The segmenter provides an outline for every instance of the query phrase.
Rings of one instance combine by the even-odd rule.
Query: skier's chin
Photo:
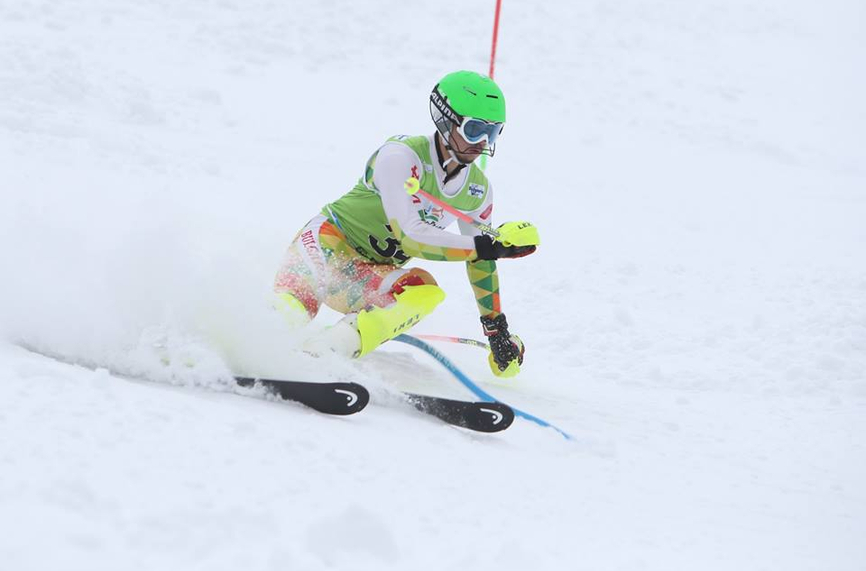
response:
[[[469,150],[470,151],[456,153],[457,157],[461,163],[465,164],[469,164],[473,162],[482,154],[481,151]]]

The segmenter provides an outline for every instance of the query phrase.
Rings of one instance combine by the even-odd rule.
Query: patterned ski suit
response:
[[[370,157],[364,173],[352,190],[336,201],[329,204],[300,231],[288,249],[275,281],[276,293],[290,293],[302,303],[310,318],[316,315],[322,302],[342,313],[355,312],[370,306],[385,307],[393,303],[395,293],[401,293],[404,286],[437,283],[424,269],[402,267],[413,257],[443,261],[465,261],[480,314],[494,317],[500,313],[498,276],[495,261],[476,260],[474,237],[479,231],[420,195],[408,195],[403,186],[408,177],[419,179],[421,189],[481,222],[490,224],[493,206],[491,185],[482,171],[474,163],[462,169],[448,181],[439,156],[435,136],[393,136]],[[445,231],[457,219],[460,234]]]

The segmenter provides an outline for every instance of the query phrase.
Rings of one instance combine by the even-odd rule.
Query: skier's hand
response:
[[[529,222],[523,221],[521,222],[508,222],[501,225],[496,229],[498,234],[495,238],[489,235],[483,235],[475,237],[475,243],[478,260],[493,260],[501,258],[519,258],[533,253],[541,241],[536,227]]]
[[[475,247],[478,260],[495,260],[501,258],[517,258],[529,255],[536,250],[536,246],[517,246],[511,245],[507,246],[488,235],[480,235],[475,237]]]
[[[506,246],[536,246],[540,245],[540,237],[537,229],[531,222],[525,221],[518,221],[516,222],[508,222],[501,224],[496,230],[499,235],[494,239]]]
[[[518,336],[509,334],[505,314],[500,314],[494,318],[482,316],[481,321],[490,346],[489,364],[494,374],[501,377],[512,377],[519,373],[524,356],[525,346]]]

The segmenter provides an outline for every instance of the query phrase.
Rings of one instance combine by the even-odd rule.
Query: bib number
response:
[[[400,248],[399,241],[392,237],[386,238],[384,247],[375,235],[369,235],[369,241],[370,245],[377,254],[384,258],[393,258],[399,261],[401,265],[405,263],[410,259]],[[388,231],[392,232],[391,225],[385,225]]]

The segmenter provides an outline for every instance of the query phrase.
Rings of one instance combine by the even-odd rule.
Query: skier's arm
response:
[[[501,313],[498,274],[495,260],[476,260],[466,262],[468,276],[480,315],[494,318]],[[458,223],[461,233],[468,236],[475,236],[480,235],[480,230],[459,219]],[[489,213],[490,206],[488,198],[482,211]]]
[[[491,370],[497,376],[509,377],[518,374],[524,358],[525,346],[520,338],[509,333],[505,314],[501,312],[498,274],[495,261],[480,259],[466,262],[469,279],[480,314],[484,333],[488,340],[491,352],[488,359]],[[465,235],[480,235],[478,228],[459,220],[460,231]],[[487,218],[492,210],[492,201],[483,211],[481,218]],[[483,220],[489,224],[492,220]]]
[[[383,146],[380,150],[376,160],[374,179],[374,184],[379,191],[385,213],[393,232],[401,244],[401,248],[409,256],[432,260],[449,261],[469,261],[477,258],[473,236],[455,234],[424,223],[419,216],[411,196],[407,194],[404,188],[404,181],[414,173],[423,172],[423,165],[414,152],[402,145],[394,143]]]
[[[499,280],[495,261],[490,260],[467,261],[467,273],[473,290],[480,315],[494,318],[501,313],[499,286]]]

